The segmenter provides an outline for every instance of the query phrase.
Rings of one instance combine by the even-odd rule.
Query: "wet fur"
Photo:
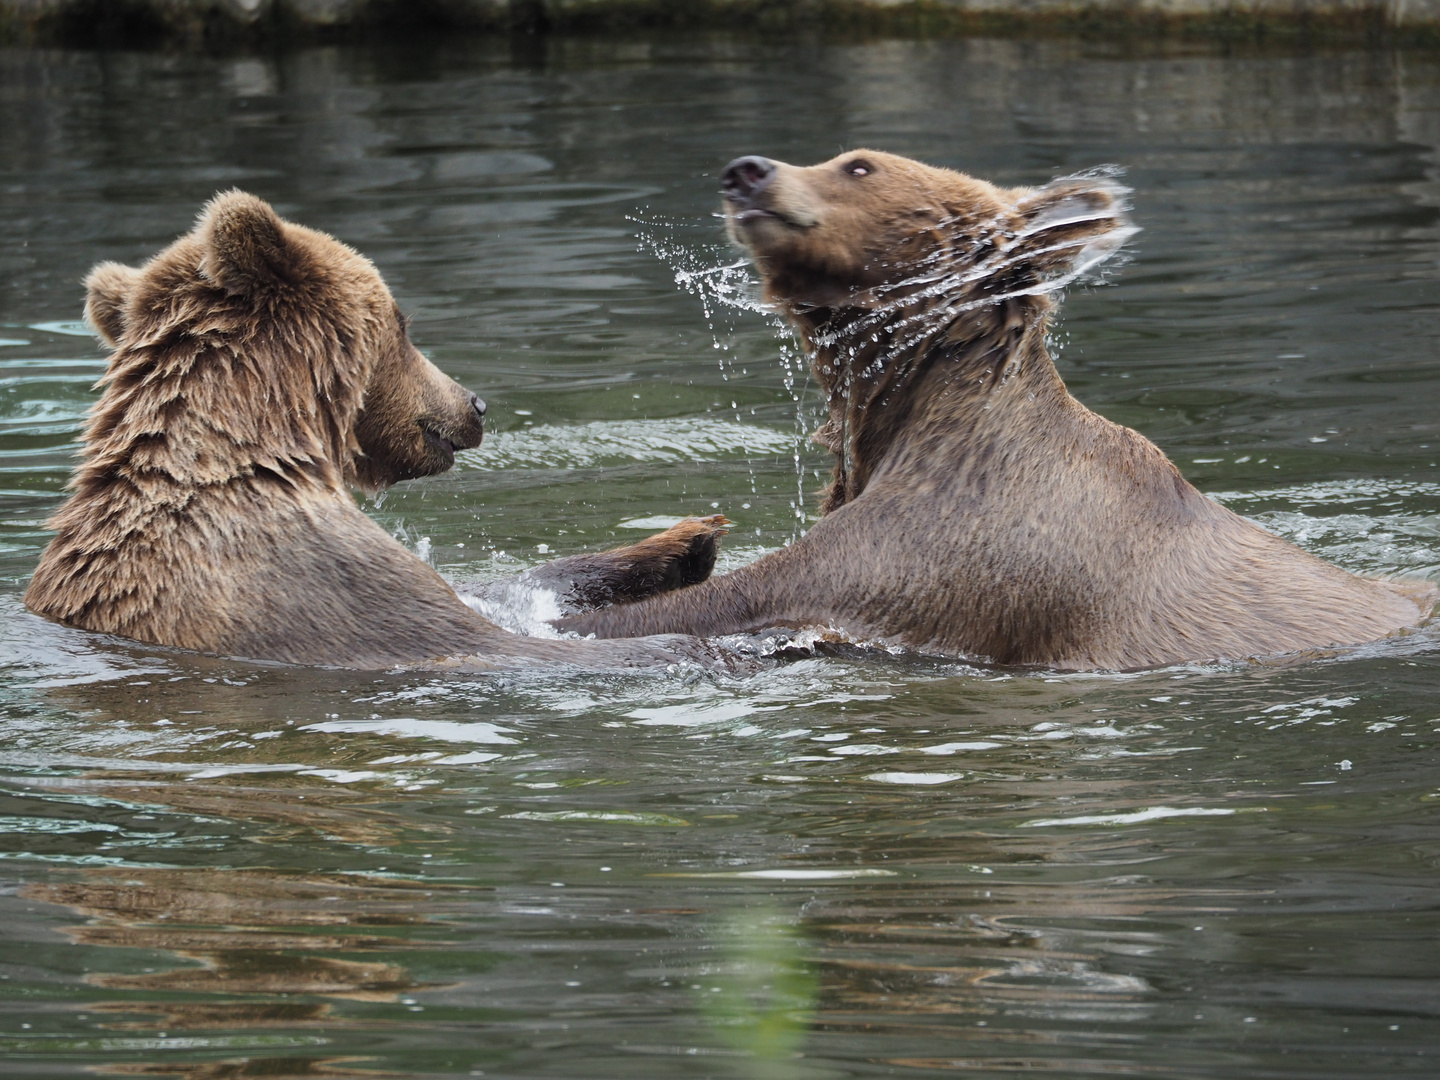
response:
[[[753,254],[769,300],[791,317],[804,338],[831,414],[815,437],[837,455],[823,518],[796,544],[681,593],[562,620],[561,626],[603,636],[669,632],[717,635],[815,623],[933,653],[1068,669],[1136,669],[1184,661],[1269,655],[1370,641],[1418,624],[1435,606],[1433,586],[1361,579],[1300,550],[1199,494],[1152,442],[1091,412],[1069,395],[1044,345],[1056,288],[1115,251],[1131,232],[1120,186],[1106,176],[1069,178],[1040,189],[1000,189],[966,176],[888,155],[860,150],[807,169],[783,165],[752,204],[766,212],[747,222],[729,206],[731,233]],[[869,167],[861,177],[847,172],[858,161]]]
[[[709,577],[718,554],[719,541],[729,523],[722,515],[683,520],[665,532],[626,547],[595,555],[587,553],[560,558],[528,569],[515,577],[489,582],[461,582],[458,587],[462,595],[504,603],[513,585],[550,591],[561,614],[577,614],[618,603],[630,602],[700,583]]]
[[[680,640],[637,642],[535,641],[508,634],[467,607],[443,579],[358,510],[349,486],[371,489],[450,468],[456,449],[477,446],[483,436],[477,399],[439,371],[412,346],[392,297],[371,262],[324,234],[282,221],[261,199],[231,191],[210,202],[193,230],[139,269],[102,262],[87,279],[86,314],[114,351],[86,431],[70,498],[49,523],[58,532],[43,554],[24,599],[30,610],[69,625],[153,643],[241,658],[367,668],[460,659],[469,666],[552,661],[602,668],[662,664],[710,654],[697,643]],[[570,560],[572,577],[607,580],[610,595],[635,595],[704,577],[713,563],[715,522],[690,523],[631,548]]]

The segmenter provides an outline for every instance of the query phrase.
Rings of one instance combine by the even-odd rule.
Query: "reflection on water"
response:
[[[712,931],[721,961],[690,987],[717,1033],[746,1058],[745,1074],[755,1077],[784,1077],[792,1075],[813,1019],[819,983],[805,961],[805,943],[782,913],[754,908],[729,917]]]
[[[1255,1077],[1428,1075],[1440,1046],[1435,915],[1439,630],[1300,663],[1189,666],[1129,676],[1019,674],[819,643],[752,677],[375,675],[239,664],[84,635],[27,616],[18,599],[46,536],[104,357],[78,324],[80,275],[97,259],[142,260],[181,232],[215,189],[241,184],[375,258],[431,356],[490,402],[495,431],[448,475],[393,489],[366,509],[457,582],[508,573],[546,557],[615,544],[681,515],[722,511],[735,522],[722,565],[751,560],[804,528],[827,463],[804,439],[821,411],[793,348],[747,292],[711,216],[718,168],[745,151],[806,163],[869,144],[1010,183],[1037,183],[1106,161],[1127,165],[1142,233],[1116,285],[1071,294],[1057,335],[1062,373],[1083,402],[1155,439],[1203,491],[1356,572],[1440,577],[1440,318],[1440,64],[1420,54],[1115,56],[1064,42],[882,43],[826,47],[679,39],[310,51],[259,57],[0,51],[0,1049],[7,1076],[114,1074],[192,1077],[454,1076],[667,1078],[981,1075]]]
[[[178,993],[303,994],[386,1001],[417,986],[398,965],[355,961],[314,954],[339,951],[360,953],[404,947],[404,941],[358,934],[342,928],[414,924],[411,901],[432,899],[434,893],[400,883],[366,889],[342,878],[283,877],[241,872],[130,871],[99,873],[74,882],[30,887],[22,891],[24,897],[68,906],[89,919],[86,925],[66,929],[66,936],[80,944],[173,952],[202,966],[124,974],[92,974],[87,981],[102,987]],[[316,933],[323,926],[340,932]]]

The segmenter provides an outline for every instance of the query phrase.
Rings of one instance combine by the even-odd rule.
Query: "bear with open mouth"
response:
[[[24,598],[29,610],[68,625],[151,643],[246,659],[370,669],[439,662],[478,668],[550,662],[600,669],[714,660],[714,652],[693,639],[604,642],[526,638],[507,632],[469,607],[438,574],[361,512],[350,492],[442,472],[482,440],[485,403],[435,368],[409,341],[406,322],[373,263],[326,234],[281,220],[262,199],[234,190],[209,202],[194,228],[139,269],[103,262],[87,277],[86,317],[114,350],[86,431],[71,496],[49,523],[57,533],[45,550]],[[554,592],[562,610],[576,611],[690,585],[709,576],[725,521],[719,516],[683,521],[668,531],[616,551],[570,556],[526,572],[526,584]]]
[[[814,438],[837,458],[821,520],[798,542],[693,589],[560,620],[556,625],[604,637],[656,633],[719,635],[810,625],[836,627],[854,638],[1002,664],[1089,670],[1139,669],[1185,661],[1251,657],[1365,643],[1417,625],[1433,611],[1437,590],[1427,582],[1366,580],[1314,557],[1201,495],[1151,441],[1088,410],[1067,392],[1044,342],[1062,288],[1118,251],[1133,233],[1121,184],[1105,172],[1060,179],[1042,187],[1010,189],[890,154],[859,149],[807,168],[751,156],[731,162],[722,178],[729,235],[754,259],[767,299],[799,328],[829,414]]]

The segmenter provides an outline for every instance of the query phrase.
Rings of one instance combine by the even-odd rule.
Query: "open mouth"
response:
[[[816,220],[808,214],[797,217],[788,212],[766,207],[744,205],[736,201],[732,201],[728,210],[729,221],[736,227],[742,228],[755,226],[764,222],[775,222],[786,228],[796,230],[806,230],[817,224]]]
[[[729,216],[731,222],[740,227],[752,226],[765,221],[772,221],[792,229],[804,229],[814,222],[808,223],[776,210],[752,206],[742,208],[738,207],[731,210]]]
[[[448,460],[453,461],[457,448],[457,443],[451,439],[430,428],[422,428],[425,441],[428,446],[437,451]]]
[[[760,208],[747,208],[736,211],[731,214],[732,220],[738,224],[744,225],[767,219],[783,221],[781,216],[771,211]]]

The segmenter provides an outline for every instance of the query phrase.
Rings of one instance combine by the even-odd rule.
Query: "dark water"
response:
[[[450,475],[397,488],[371,512],[451,575],[487,575],[642,533],[646,519],[722,509],[737,522],[727,565],[783,543],[814,508],[821,458],[799,443],[819,404],[786,376],[794,351],[762,316],[701,307],[637,234],[690,268],[729,262],[711,214],[719,167],[744,151],[805,163],[866,144],[1019,184],[1110,161],[1128,167],[1141,234],[1115,285],[1072,294],[1059,332],[1062,372],[1083,402],[1155,439],[1202,489],[1350,569],[1440,576],[1440,61],[1417,54],[1112,58],[1065,43],[964,42],[794,48],[684,41],[292,53],[279,59],[0,51],[0,1062],[4,1075],[651,1077],[819,1078],[873,1076],[1382,1077],[1440,1073],[1440,645],[1434,632],[1301,665],[1192,667],[1132,676],[1021,676],[899,656],[813,657],[745,680],[381,677],[248,666],[94,639],[26,616],[17,600],[46,538],[103,354],[79,326],[79,277],[98,259],[140,260],[186,229],[203,199],[238,184],[374,257],[434,359],[490,401],[494,433]]]

